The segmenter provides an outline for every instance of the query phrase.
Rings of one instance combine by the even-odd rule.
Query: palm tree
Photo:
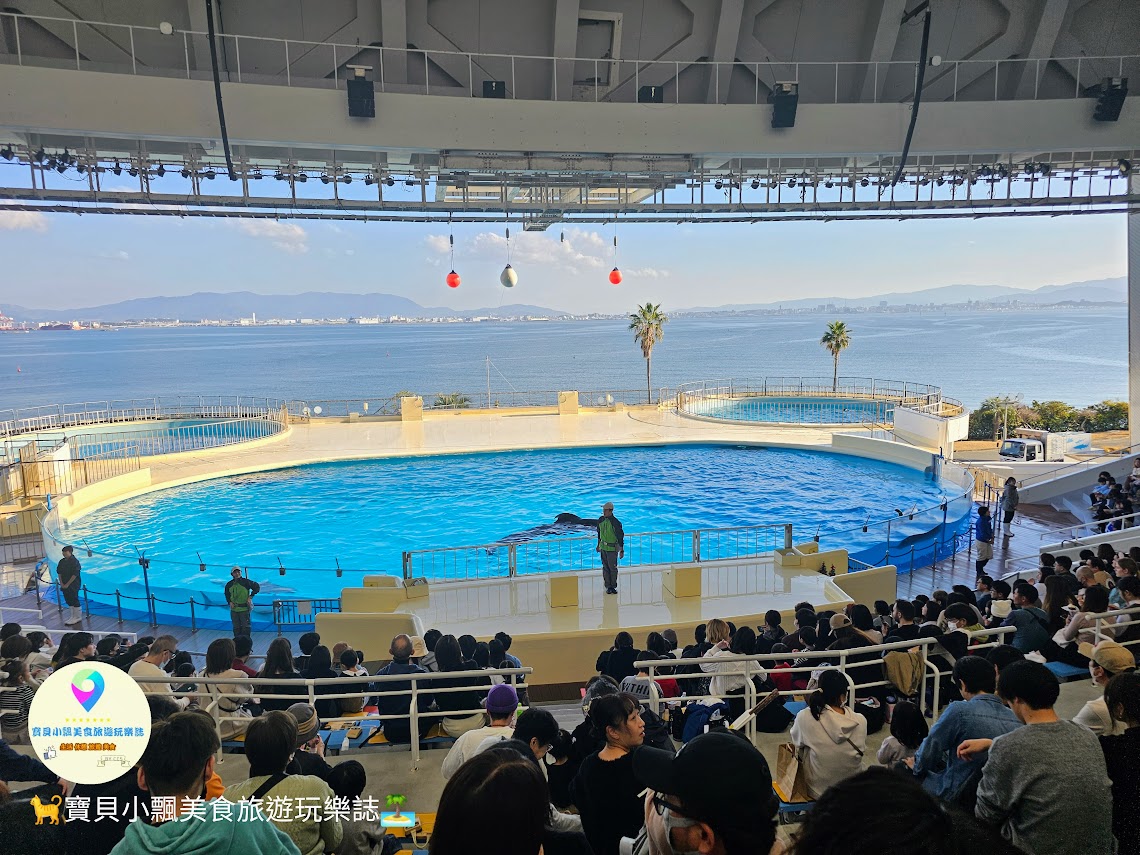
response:
[[[464,409],[470,407],[470,397],[458,392],[449,394],[441,394],[436,396],[433,406],[436,408],[445,408]]]
[[[406,796],[399,794],[389,794],[386,798],[386,805],[389,807],[396,807],[392,819],[400,819],[402,818],[400,810],[402,806],[406,801]]]
[[[668,318],[661,310],[660,304],[647,303],[638,308],[637,312],[630,314],[630,321],[629,330],[634,331],[634,339],[640,346],[646,362],[647,378],[647,393],[650,405],[652,403],[651,368],[651,353],[654,345],[663,338],[663,325],[667,322]]]
[[[819,343],[832,354],[834,363],[833,378],[833,393],[837,391],[838,368],[839,354],[851,345],[851,331],[843,321],[833,321],[828,324],[826,331]]]

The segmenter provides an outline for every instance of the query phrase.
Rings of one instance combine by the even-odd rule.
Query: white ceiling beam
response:
[[[575,57],[577,44],[578,23],[580,12],[580,0],[556,0],[554,18],[553,53],[554,57]],[[574,61],[557,62],[550,95],[551,99],[570,100],[573,86]]]
[[[381,21],[384,47],[399,49],[392,51],[385,51],[383,77],[385,83],[406,84],[408,80],[408,55],[402,52],[408,47],[408,10],[406,0],[380,0],[381,8]],[[424,4],[423,15],[426,24],[426,4]]]
[[[1070,0],[1046,0],[1040,12],[1030,47],[1026,55],[1028,60],[1035,60],[1051,56],[1056,44],[1057,38],[1071,6]],[[1016,98],[1032,98],[1037,82],[1037,75],[1040,64],[1034,61],[1028,61],[1016,73]]]
[[[329,43],[338,44],[335,58],[336,74],[347,64],[359,59],[361,64],[374,66],[374,79],[379,79],[378,63],[380,54],[378,50],[368,50],[367,46],[381,41],[381,12],[376,0],[357,0],[357,16],[332,32],[319,35],[322,44],[311,45],[290,43],[290,74],[299,78],[319,79],[331,77],[334,72],[333,51]],[[312,40],[317,41],[319,37],[313,36]],[[355,50],[347,46],[356,46]]]
[[[734,58],[743,22],[744,0],[721,0],[711,59],[717,63],[731,62]],[[717,65],[712,67],[708,86],[707,103],[727,103],[732,68]]]
[[[882,0],[879,18],[875,30],[867,66],[863,71],[863,81],[861,87],[861,100],[879,102],[887,76],[887,69],[883,68],[876,74],[874,63],[885,63],[892,60],[901,30],[901,23],[907,0]]]
[[[776,53],[756,37],[754,23],[761,13],[773,4],[776,0],[753,0],[746,12],[746,19],[752,26],[742,26],[735,56],[745,63],[767,64],[758,74],[760,84],[770,91],[776,82],[796,80],[796,71],[793,63],[778,65],[770,65],[777,61]],[[790,56],[789,60],[795,59]]]

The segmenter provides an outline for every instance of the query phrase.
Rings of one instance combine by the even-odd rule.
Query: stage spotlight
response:
[[[1118,120],[1123,105],[1128,92],[1128,77],[1109,77],[1104,79],[1099,87],[1096,107],[1093,116],[1094,121],[1105,122],[1114,122]]]
[[[133,165],[127,170],[128,174],[132,177],[137,177],[139,173],[138,169]]]
[[[944,176],[940,174],[936,180],[936,184],[939,186],[943,186],[945,184],[945,180]]]
[[[185,166],[181,169],[180,173],[183,178],[189,178],[191,175],[191,170]]]
[[[795,178],[788,178],[787,185],[790,188],[795,188],[797,183]]]
[[[719,179],[714,182],[714,188],[719,190],[723,188],[723,182]]]
[[[159,177],[164,177],[166,171],[164,165],[160,162],[155,170],[155,174]]]
[[[77,173],[81,175],[86,173],[87,169],[86,165],[81,162],[76,166]]]
[[[366,186],[370,186],[375,183],[375,177],[370,173],[365,175],[364,182]]]
[[[416,181],[412,178],[408,178],[405,182],[406,186],[414,186]]]
[[[920,186],[925,186],[929,185],[930,181],[929,177],[924,175],[919,180]]]
[[[760,184],[759,180],[755,179],[754,178],[751,182],[751,188],[755,190],[759,188]]]
[[[259,168],[257,168],[248,177],[252,180],[259,180],[263,178],[263,174]]]
[[[0,152],[0,156],[4,159],[9,161],[13,159],[13,149],[9,146],[5,146]]]
[[[120,176],[122,173],[122,168],[120,162],[116,160],[111,170],[115,176]]]
[[[61,174],[65,172],[67,168],[67,163],[60,161],[56,167],[56,170]]]
[[[1052,168],[1050,164],[1046,163],[1040,163],[1037,167],[1038,171],[1041,175],[1046,177],[1050,175]]]
[[[215,170],[211,167],[206,170],[203,174],[206,179],[213,180],[216,176]]]
[[[295,177],[295,181],[302,183],[307,182],[308,178],[307,174],[303,172],[299,172]]]
[[[1118,161],[1117,168],[1121,176],[1129,176],[1132,172],[1133,166],[1130,160],[1122,158]]]
[[[352,183],[352,176],[349,174],[345,174],[342,180],[345,185]]]
[[[829,189],[833,188],[834,186],[834,181],[830,178],[825,181],[825,187]]]
[[[331,181],[330,177],[327,173],[323,173],[320,177],[321,182],[326,185]]]
[[[390,175],[386,180],[385,182],[387,186],[392,187],[394,186],[395,182],[395,181]]]
[[[33,159],[38,163],[42,163],[45,158],[45,151],[41,146],[34,155]]]
[[[869,186],[869,179],[865,177],[863,177],[859,182],[862,187],[866,187]]]
[[[289,177],[285,173],[280,170],[275,172],[274,179],[281,181],[285,180]]]

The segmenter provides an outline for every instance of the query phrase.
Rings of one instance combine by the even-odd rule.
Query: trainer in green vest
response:
[[[599,547],[601,551],[610,552],[616,552],[618,548],[618,539],[611,519],[604,517],[599,521],[598,528]]]

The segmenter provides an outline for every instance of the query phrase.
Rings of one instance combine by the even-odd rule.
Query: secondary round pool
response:
[[[932,482],[929,474],[892,464],[824,452],[718,445],[674,446],[527,451],[390,459],[305,466],[257,474],[221,478],[121,501],[73,522],[57,536],[78,545],[86,585],[103,593],[137,587],[143,580],[134,549],[148,556],[151,590],[172,600],[197,591],[217,602],[231,565],[247,567],[269,597],[337,597],[341,586],[361,584],[364,572],[400,575],[403,550],[488,545],[473,552],[492,560],[504,558],[508,541],[530,549],[553,538],[592,535],[591,530],[550,526],[562,512],[596,519],[604,502],[612,501],[628,536],[634,533],[793,523],[797,542],[811,539],[818,529],[826,544],[852,547],[854,555],[876,563],[883,557],[884,527],[860,528],[890,516],[896,520],[889,539],[903,549],[907,541],[938,540],[945,524],[958,525],[969,507],[939,509],[945,498],[961,493],[955,485]],[[542,572],[563,567],[537,553],[518,572]],[[96,554],[84,558],[88,545]]]
[[[733,421],[810,424],[859,424],[866,421],[889,421],[893,418],[894,402],[859,398],[765,396],[732,398],[712,397],[687,401],[686,412],[698,417]]]

